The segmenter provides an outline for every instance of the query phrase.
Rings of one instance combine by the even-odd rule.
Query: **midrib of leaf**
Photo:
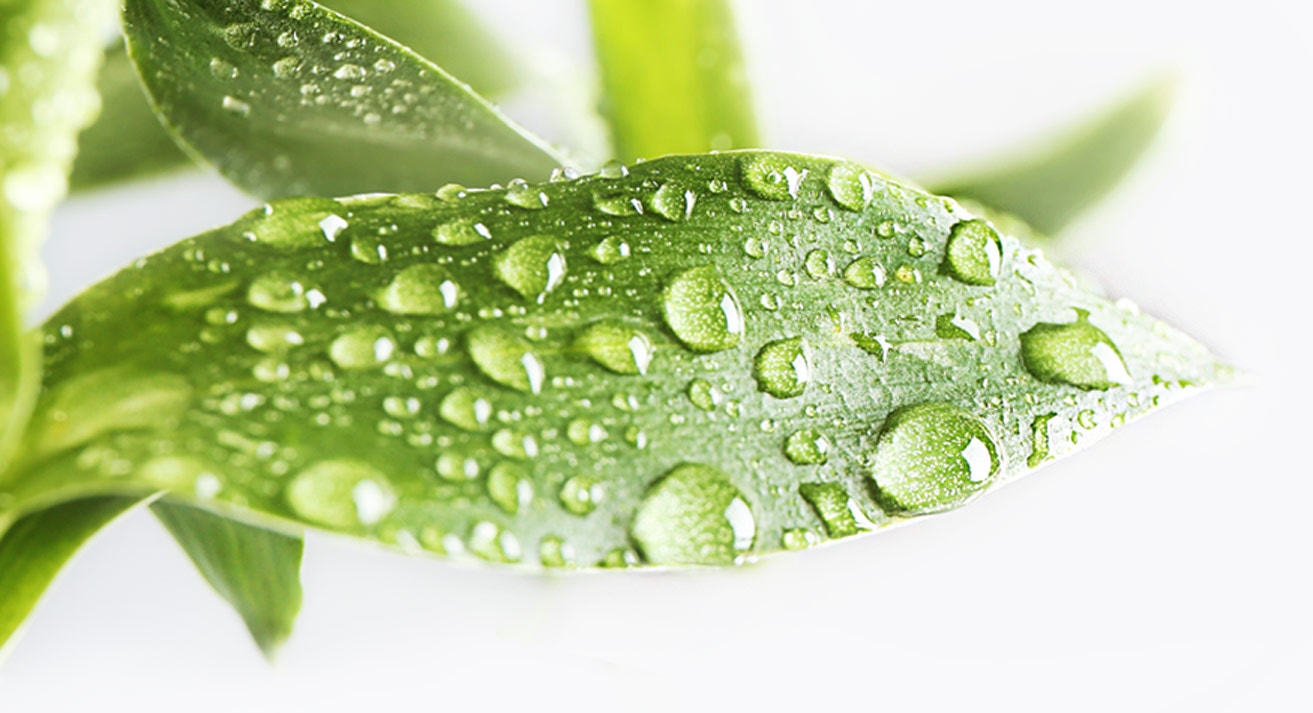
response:
[[[715,469],[744,499],[756,523],[747,558],[894,524],[910,514],[883,506],[871,477],[877,442],[898,407],[948,403],[982,424],[1001,457],[995,487],[1096,440],[1129,420],[1228,377],[1229,371],[1196,342],[1138,311],[1087,292],[1038,254],[1005,236],[996,286],[973,286],[944,273],[947,235],[971,217],[956,205],[831,159],[748,152],[653,160],[607,176],[493,191],[284,201],[161,253],[89,290],[47,324],[49,373],[22,474],[0,488],[26,508],[97,492],[164,489],[180,500],[264,525],[321,527],[407,549],[534,563],[560,539],[580,566],[636,563],[636,523],[661,479],[685,462]],[[1123,386],[1084,389],[1040,380],[1022,364],[1019,336],[1041,324],[1074,325],[1080,310],[1117,345],[1133,382]],[[697,353],[663,310],[664,294],[686,271],[714,266],[736,296],[745,324],[740,342]],[[804,338],[813,379],[801,397],[775,396],[758,389],[754,363],[768,343]],[[645,375],[608,372],[581,337],[600,321],[636,329],[656,351]],[[810,428],[832,445],[825,465],[794,465],[786,455],[787,438]],[[486,402],[487,427],[446,415],[441,403],[464,387]],[[848,211],[826,185],[847,176],[873,187],[869,205]],[[883,268],[885,284],[861,290],[845,277],[863,257]],[[703,412],[692,397],[701,378],[724,394]],[[544,368],[538,394],[522,364],[518,343]],[[468,235],[477,222],[489,236],[463,246],[441,244],[436,236]],[[939,331],[942,316],[949,316],[975,335]],[[450,280],[454,303],[432,287]],[[528,435],[535,455],[512,452]],[[523,478],[523,492],[493,470]],[[846,511],[853,528],[831,521]],[[590,510],[580,492],[598,497]]]
[[[753,104],[730,3],[726,0],[671,0],[664,2],[632,2],[628,0],[589,0],[595,50],[603,86],[603,113],[611,128],[617,157],[625,161],[677,153],[690,153],[754,147],[759,143]]]

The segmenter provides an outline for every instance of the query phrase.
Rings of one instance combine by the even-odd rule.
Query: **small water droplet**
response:
[[[1079,412],[1077,416],[1077,422],[1079,426],[1085,429],[1094,429],[1097,425],[1095,413],[1092,409],[1084,409]]]
[[[233,96],[225,95],[221,101],[221,105],[224,111],[240,118],[246,118],[250,116],[252,109],[250,104]]]
[[[247,343],[253,348],[259,351],[269,353],[279,353],[284,352],[291,348],[304,344],[304,339],[301,334],[289,326],[281,325],[264,325],[250,328],[246,334]]]
[[[781,399],[796,397],[802,394],[812,379],[812,368],[806,352],[806,346],[802,338],[791,338],[768,343],[759,350],[754,359],[754,374],[759,390]]]
[[[631,537],[648,562],[663,565],[721,565],[735,563],[752,547],[756,534],[756,523],[751,509],[739,491],[722,471],[701,464],[685,464],[675,468],[651,487],[638,508],[631,530]]]
[[[528,210],[539,210],[546,207],[549,201],[547,194],[540,189],[530,185],[521,179],[515,179],[508,184],[505,200],[512,205]]]
[[[884,267],[872,257],[862,257],[853,261],[845,268],[843,277],[845,282],[851,286],[860,289],[875,289],[883,286],[886,280],[886,272]]]
[[[946,248],[943,269],[949,275],[966,284],[980,286],[991,286],[995,284],[1001,265],[1001,244],[998,234],[986,222],[979,220],[957,222],[951,230]]]
[[[488,428],[493,414],[493,405],[481,392],[469,387],[462,387],[453,391],[443,398],[439,406],[439,414],[448,422],[466,431],[482,431]]]
[[[396,497],[385,476],[366,463],[344,459],[319,462],[298,473],[289,483],[285,491],[287,504],[301,517],[321,525],[342,529],[374,525],[383,519],[395,507]]]
[[[490,230],[482,223],[471,219],[457,219],[439,224],[434,230],[433,237],[440,244],[451,246],[465,246],[482,243],[491,239],[492,235]]]
[[[585,476],[576,476],[566,481],[561,489],[559,497],[562,506],[568,511],[576,515],[583,516],[593,512],[604,499],[605,493],[602,485],[593,479]]]
[[[828,251],[820,249],[816,249],[807,253],[804,263],[804,268],[808,275],[815,279],[822,279],[832,274],[835,267]]]
[[[214,77],[221,80],[231,80],[239,77],[239,71],[237,67],[226,61],[220,58],[216,57],[211,59],[209,66],[211,72]]]
[[[1027,370],[1036,378],[1044,382],[1070,385],[1087,390],[1103,390],[1131,383],[1131,378],[1121,353],[1108,335],[1088,321],[1089,312],[1077,309],[1078,321],[1065,324],[1039,323],[1021,335],[1021,354]]]
[[[479,478],[481,470],[478,460],[468,454],[457,451],[448,451],[440,454],[435,463],[435,469],[438,475],[443,479],[450,482],[465,482]]]
[[[789,461],[798,465],[818,465],[825,464],[828,460],[831,445],[827,437],[818,430],[808,428],[793,433],[785,441],[784,452]]]
[[[1049,422],[1058,415],[1053,412],[1035,417],[1031,425],[1032,435],[1032,450],[1027,460],[1028,468],[1036,468],[1049,458],[1050,449]]]
[[[504,456],[520,460],[527,460],[536,457],[539,452],[539,447],[536,439],[531,435],[514,431],[510,429],[500,429],[492,436],[492,442],[494,449]]]
[[[536,394],[540,392],[546,377],[544,366],[527,340],[495,327],[480,327],[469,332],[468,347],[471,357],[480,371],[497,383],[517,390]]]
[[[781,544],[786,550],[795,551],[806,549],[815,546],[821,542],[821,538],[815,533],[810,530],[802,528],[791,528],[783,531],[781,538]]]
[[[609,160],[600,167],[598,171],[598,175],[603,178],[610,179],[616,179],[623,178],[629,175],[629,171],[626,165],[616,160]]]
[[[870,522],[851,498],[847,490],[842,484],[835,482],[813,482],[799,485],[799,493],[811,506],[821,520],[829,538],[840,538],[856,535],[871,527]]]
[[[354,64],[347,63],[340,66],[334,71],[333,76],[338,79],[347,80],[358,80],[366,77],[367,72],[364,68]]]
[[[745,254],[755,259],[764,258],[768,251],[768,244],[756,236],[747,238],[744,242],[743,249]]]
[[[645,374],[654,354],[654,348],[647,335],[633,327],[617,322],[600,322],[594,324],[578,338],[576,345],[602,366],[614,372],[622,374]]]
[[[910,257],[922,257],[926,252],[926,245],[924,240],[917,236],[913,236],[908,240],[907,251]]]
[[[487,482],[487,490],[491,500],[509,514],[516,514],[531,502],[534,492],[533,484],[523,466],[509,462],[500,462],[489,471]]]
[[[751,154],[742,161],[742,175],[744,183],[754,194],[769,200],[797,200],[802,183],[809,172],[805,169],[800,171],[790,164],[789,157],[781,154],[769,153]]]
[[[399,315],[431,315],[440,314],[453,308],[457,304],[460,293],[459,286],[449,278],[447,271],[441,266],[430,264],[417,264],[403,269],[376,295],[380,309]]]
[[[738,299],[715,266],[702,266],[686,270],[675,277],[666,288],[663,295],[663,305],[666,321],[673,333],[690,349],[701,352],[721,351],[738,346],[744,335],[744,316]]]
[[[384,263],[388,258],[388,250],[381,240],[374,236],[361,236],[351,240],[351,256],[362,263],[375,265]]]
[[[832,198],[841,206],[851,211],[860,211],[869,205],[875,193],[876,181],[873,175],[861,166],[846,162],[841,162],[833,165],[828,172],[827,187]]]
[[[619,236],[610,236],[599,242],[590,252],[591,257],[600,264],[607,265],[614,264],[630,257],[631,249],[627,242]]]
[[[556,238],[548,235],[536,235],[521,239],[493,257],[493,268],[497,277],[525,298],[542,303],[548,293],[560,285],[566,275],[566,262],[564,252]]]
[[[421,402],[416,398],[412,397],[390,396],[383,399],[383,409],[390,417],[401,419],[407,419],[412,418],[419,414],[421,407]]]
[[[391,336],[385,328],[377,326],[365,326],[343,333],[332,342],[329,348],[329,356],[335,364],[344,369],[364,369],[379,366],[389,361],[395,351],[396,346]]]
[[[1000,459],[995,443],[987,428],[978,418],[951,404],[934,402],[898,409],[887,418],[877,442],[872,473],[882,507],[891,512],[914,514],[930,513],[950,509],[961,505],[985,489],[1000,468]]]
[[[982,337],[979,325],[971,319],[952,313],[940,315],[936,319],[936,335],[943,339],[963,339],[977,341]]]
[[[652,210],[662,217],[675,222],[684,220],[691,216],[696,202],[696,195],[694,191],[684,189],[673,182],[669,182],[660,187],[653,196],[651,202]]]
[[[567,427],[567,436],[571,442],[581,446],[597,443],[606,440],[608,433],[604,427],[586,418],[578,418],[571,421]]]
[[[561,538],[557,536],[550,535],[542,538],[539,545],[539,560],[542,567],[559,568],[573,566],[575,559],[573,548]]]
[[[881,238],[891,238],[897,231],[897,226],[895,222],[891,220],[883,220],[876,227],[876,234]]]
[[[471,553],[487,561],[505,563],[518,562],[522,556],[522,549],[518,540],[513,533],[504,530],[497,524],[487,521],[481,521],[474,525],[465,544],[466,549]]]
[[[723,397],[717,389],[709,382],[703,379],[695,379],[690,382],[687,392],[688,397],[695,407],[707,412],[713,412]]]
[[[284,273],[274,272],[255,278],[248,289],[247,297],[250,304],[265,311],[283,313],[293,313],[305,310],[310,304],[305,288],[300,280]]]

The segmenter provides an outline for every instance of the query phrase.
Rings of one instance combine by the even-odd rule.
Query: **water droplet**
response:
[[[209,66],[211,72],[214,77],[221,80],[231,80],[237,78],[239,74],[238,68],[230,63],[220,58],[216,57],[211,59]]]
[[[351,254],[353,258],[363,263],[375,265],[384,263],[388,257],[388,250],[381,240],[373,236],[362,236],[352,239],[351,244]]]
[[[610,236],[599,242],[590,252],[591,257],[600,264],[611,265],[630,257],[631,247],[619,236]]]
[[[665,289],[663,296],[663,306],[667,324],[678,338],[690,349],[701,352],[721,351],[738,346],[744,335],[744,316],[738,300],[715,266],[703,266],[689,269],[676,276]]]
[[[653,485],[640,504],[631,529],[631,538],[649,562],[662,565],[717,565],[734,563],[751,548],[756,536],[756,524],[752,511],[740,492],[723,472],[705,465],[685,464],[677,467]]]
[[[1001,264],[1001,244],[998,234],[985,222],[980,220],[961,221],[952,227],[946,248],[943,269],[947,274],[964,283],[979,286],[994,286]]]
[[[860,289],[875,289],[883,286],[886,280],[886,272],[883,266],[872,257],[862,257],[855,260],[845,268],[843,277],[846,283],[853,287]]]
[[[470,331],[468,339],[469,352],[477,367],[492,380],[506,387],[536,394],[540,392],[546,377],[544,366],[538,356],[533,352],[532,345],[525,339],[495,327],[481,327]]]
[[[567,427],[567,436],[571,442],[581,446],[598,443],[607,439],[608,433],[604,427],[586,418],[578,418],[571,421]]]
[[[1080,427],[1086,429],[1094,429],[1097,425],[1096,416],[1094,411],[1090,409],[1084,409],[1079,412],[1077,416],[1077,422]]]
[[[479,477],[481,470],[479,462],[473,457],[467,454],[460,452],[447,451],[438,456],[435,465],[435,469],[438,475],[443,479],[450,482],[464,482],[473,480]]]
[[[225,95],[222,99],[221,104],[223,110],[231,114],[240,118],[246,118],[250,116],[252,109],[251,105],[244,101],[229,95]]]
[[[614,372],[622,374],[645,374],[654,354],[654,348],[649,338],[639,330],[624,324],[613,322],[600,322],[593,325],[580,336],[576,344],[599,364]]]
[[[711,412],[715,410],[722,397],[718,390],[709,382],[703,379],[694,379],[689,383],[687,394],[689,399],[695,407],[707,412]]]
[[[512,205],[529,210],[539,210],[547,206],[549,199],[545,192],[529,184],[521,179],[517,179],[510,182],[505,195],[505,200]]]
[[[333,76],[338,79],[347,80],[358,80],[366,77],[367,72],[364,68],[354,64],[347,63],[340,66],[334,71]]]
[[[640,215],[644,212],[643,204],[639,199],[625,193],[596,193],[593,198],[594,208],[607,215],[618,217]]]
[[[808,172],[805,168],[800,171],[789,164],[789,156],[772,153],[758,153],[746,157],[742,164],[742,175],[745,185],[755,194],[768,200],[797,200],[802,183]]]
[[[391,359],[396,347],[395,343],[386,329],[378,326],[368,326],[356,328],[340,335],[330,344],[329,355],[333,362],[343,369],[364,369],[378,366],[387,362]]]
[[[343,459],[319,462],[300,472],[289,483],[285,492],[287,503],[300,517],[318,524],[336,528],[350,528],[374,525],[383,519],[396,505],[396,496],[384,475],[363,462]]]
[[[882,238],[891,238],[897,231],[897,226],[895,222],[891,220],[883,220],[876,227],[876,234]]]
[[[821,520],[829,538],[839,538],[853,536],[871,527],[871,523],[852,500],[847,490],[842,484],[835,482],[815,482],[799,485],[799,493],[811,506]]]
[[[1049,422],[1058,415],[1053,412],[1035,417],[1031,425],[1032,433],[1032,450],[1027,460],[1028,468],[1036,468],[1049,458],[1050,449]]]
[[[849,336],[855,346],[869,354],[876,357],[882,361],[887,355],[891,345],[884,336],[862,333],[851,333]]]
[[[499,429],[492,437],[493,448],[505,457],[523,460],[531,459],[537,456],[539,452],[539,447],[535,438],[531,435],[514,431],[510,429]]]
[[[801,396],[812,379],[812,368],[806,352],[806,345],[800,337],[769,342],[759,350],[754,360],[754,374],[759,390],[781,399]]]
[[[603,178],[610,179],[616,179],[623,178],[629,175],[629,171],[626,165],[616,160],[609,160],[600,167],[598,171],[598,175]]]
[[[651,206],[654,212],[668,220],[676,222],[684,220],[691,216],[696,202],[696,195],[694,191],[684,189],[672,182],[668,182],[656,191],[651,201]]]
[[[401,419],[407,419],[415,417],[419,412],[421,408],[421,403],[417,398],[411,397],[390,396],[383,399],[383,409],[390,417]]]
[[[869,205],[875,193],[876,181],[873,175],[862,167],[851,163],[841,162],[833,165],[828,172],[827,187],[832,198],[841,206],[851,211],[860,211]]]
[[[907,251],[910,257],[922,257],[926,252],[926,245],[924,240],[917,236],[913,236],[908,240]]]
[[[533,484],[524,468],[516,463],[502,462],[494,466],[488,474],[487,488],[490,499],[507,513],[514,515],[531,502],[534,494]]]
[[[466,549],[471,553],[487,561],[505,563],[511,563],[518,562],[522,556],[522,550],[518,539],[511,533],[504,530],[497,524],[487,521],[481,521],[474,526],[466,543]]]
[[[321,219],[317,224],[327,241],[331,242],[335,242],[338,235],[344,230],[349,227],[349,223],[343,218],[335,214],[330,214]]]
[[[827,462],[831,446],[828,438],[818,430],[808,428],[793,433],[785,441],[784,452],[787,458],[793,463],[799,465],[821,465]]]
[[[448,311],[457,304],[460,292],[458,285],[450,279],[446,270],[441,266],[430,264],[418,264],[406,268],[399,272],[388,285],[379,292],[377,299],[379,307],[394,314],[407,315],[434,315]]]
[[[293,313],[305,310],[310,304],[304,285],[297,279],[286,274],[274,272],[257,278],[250,285],[247,295],[248,300],[253,306],[266,311],[284,313]]]
[[[576,476],[566,481],[561,489],[559,498],[562,506],[568,511],[576,515],[583,516],[593,512],[606,496],[602,485],[593,479],[585,476]]]
[[[453,391],[443,398],[439,406],[439,413],[443,419],[460,428],[469,431],[482,431],[489,427],[490,420],[493,414],[493,405],[479,391],[468,387],[462,387]]]
[[[951,313],[940,315],[936,319],[936,335],[943,339],[963,339],[977,341],[981,338],[980,326],[971,319]]]
[[[450,246],[465,246],[482,243],[491,239],[492,235],[490,230],[482,223],[471,219],[458,219],[442,223],[435,228],[433,236],[438,243]]]
[[[815,279],[822,279],[832,274],[834,270],[834,264],[829,254],[826,250],[817,249],[809,252],[806,256],[804,263],[804,268],[808,275]]]
[[[907,284],[916,284],[921,282],[922,278],[921,274],[919,270],[908,265],[900,265],[895,272],[895,279],[900,282]]]
[[[1000,461],[994,441],[986,427],[978,418],[955,406],[945,403],[928,403],[899,409],[887,418],[877,443],[872,473],[882,507],[891,512],[917,514],[947,510],[961,505],[985,489],[999,469]]]
[[[535,235],[520,240],[493,258],[493,268],[497,277],[525,298],[542,303],[546,295],[562,283],[566,275],[566,263],[564,253],[555,237],[547,235]]]
[[[1040,323],[1021,335],[1021,354],[1027,370],[1036,378],[1044,382],[1070,385],[1087,390],[1102,390],[1129,384],[1132,380],[1120,351],[1108,335],[1088,321],[1089,312],[1077,310],[1078,318],[1076,322],[1064,324]]]
[[[810,530],[802,528],[791,528],[783,531],[781,538],[781,543],[785,550],[796,551],[806,549],[815,546],[821,542],[821,538],[815,533]]]
[[[267,325],[253,327],[246,332],[247,343],[253,348],[259,351],[269,353],[279,353],[284,352],[291,348],[304,344],[304,339],[301,334],[289,326],[281,325]]]
[[[468,196],[468,190],[465,186],[454,183],[447,183],[441,187],[435,192],[435,196],[440,200],[447,203],[453,203],[461,200]]]
[[[542,567],[558,568],[572,566],[575,561],[573,548],[561,538],[557,536],[550,535],[542,538],[539,545],[539,560]]]

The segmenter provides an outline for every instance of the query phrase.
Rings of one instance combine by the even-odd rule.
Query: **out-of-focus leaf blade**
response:
[[[1229,370],[1193,340],[1145,314],[1083,290],[1062,270],[953,203],[833,159],[761,151],[661,158],[593,177],[488,191],[283,201],[153,256],[82,294],[46,325],[48,374],[20,470],[0,488],[20,510],[94,492],[166,489],[177,499],[260,524],[317,527],[408,549],[543,565],[722,564],[880,528],[956,506],[1106,435],[1128,420],[1229,377]]]
[[[192,507],[167,501],[159,501],[150,505],[153,512],[169,531],[215,590],[241,615],[255,642],[269,659],[290,634],[302,602],[300,571],[303,547],[302,538],[251,526]]]
[[[458,0],[331,0],[321,4],[380,32],[442,67],[483,96],[494,99],[515,88],[519,80],[514,61],[504,45]],[[81,148],[70,180],[72,191],[91,189],[123,180],[147,176],[192,165],[193,161],[176,146],[173,139],[159,122],[143,92],[138,76],[122,44],[117,44],[107,51],[98,84],[103,106],[100,119],[82,135]]]
[[[0,527],[0,645],[0,657],[13,646],[22,624],[65,564],[94,534],[121,514],[140,502],[140,498],[107,496],[75,500],[29,514],[17,520],[6,530]]]
[[[38,251],[47,233],[49,213],[65,194],[67,172],[75,150],[75,136],[95,116],[96,104],[93,82],[99,58],[99,33],[114,7],[104,0],[13,0],[0,6],[0,282],[0,471],[5,467],[26,422],[38,380],[39,348],[25,333],[23,312],[39,298],[45,284]]]
[[[547,145],[510,121],[463,84],[412,51],[309,0],[265,2],[254,0],[128,0],[124,7],[124,23],[132,57],[158,113],[175,136],[197,156],[215,165],[233,183],[257,196],[336,195],[378,191],[431,191],[447,182],[485,184],[520,177],[541,180],[563,161]]]
[[[1018,216],[1044,235],[1055,235],[1082,213],[1107,195],[1136,164],[1157,135],[1170,110],[1175,91],[1174,79],[1162,79],[1149,84],[1128,98],[1092,120],[1040,146],[1015,152],[992,166],[954,179],[930,183],[930,188],[937,193],[975,201]]]
[[[603,112],[610,124],[618,157],[626,161],[675,153],[691,153],[758,146],[758,137],[754,109],[729,0],[665,0],[658,2],[633,2],[629,0],[590,0],[589,4],[598,63],[604,91]]]

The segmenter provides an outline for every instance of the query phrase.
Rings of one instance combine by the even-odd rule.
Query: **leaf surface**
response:
[[[473,192],[282,201],[142,261],[76,298],[47,323],[47,382],[19,472],[0,488],[22,510],[99,492],[168,490],[173,497],[233,517],[291,530],[308,525],[416,551],[543,565],[725,564],[865,532],[954,507],[1098,439],[1132,418],[1229,377],[1230,371],[1194,341],[1129,305],[1088,293],[1067,273],[954,204],[841,161],[791,154],[736,152],[660,159],[578,180]]]
[[[603,112],[610,124],[617,155],[624,161],[676,153],[690,153],[754,147],[759,143],[753,104],[732,11],[727,0],[668,0],[661,2],[633,2],[626,0],[589,0],[595,48],[604,91]]]
[[[139,498],[106,496],[71,501],[21,517],[0,535],[0,652],[8,651],[13,645],[22,624],[63,567],[89,538],[114,519],[140,502]]]
[[[1175,92],[1173,80],[1160,80],[1148,84],[1127,99],[1087,122],[1041,145],[1015,152],[991,166],[953,179],[930,183],[930,188],[940,194],[976,201],[992,208],[1016,215],[1042,234],[1055,235],[1076,218],[1107,195],[1133,168],[1158,134],[1169,112]]]
[[[247,525],[194,507],[166,501],[151,504],[152,511],[185,551],[211,586],[239,613],[260,649],[269,659],[290,634],[302,601],[300,574],[303,545],[302,538]]]
[[[238,186],[258,196],[337,195],[376,191],[431,191],[448,182],[479,184],[508,181],[519,176],[541,180],[564,161],[543,142],[516,125],[451,75],[407,48],[309,0],[280,0],[276,2],[204,0],[127,0],[123,17],[130,52],[157,111],[182,144]]]
[[[513,58],[491,32],[458,0],[332,0],[321,4],[393,39],[440,66],[484,96],[492,99],[512,90],[519,81]],[[79,154],[70,179],[73,191],[92,189],[124,180],[143,177],[191,165],[193,160],[179,149],[152,110],[125,47],[120,42],[107,50],[97,85],[102,101],[101,117],[82,136]]]

